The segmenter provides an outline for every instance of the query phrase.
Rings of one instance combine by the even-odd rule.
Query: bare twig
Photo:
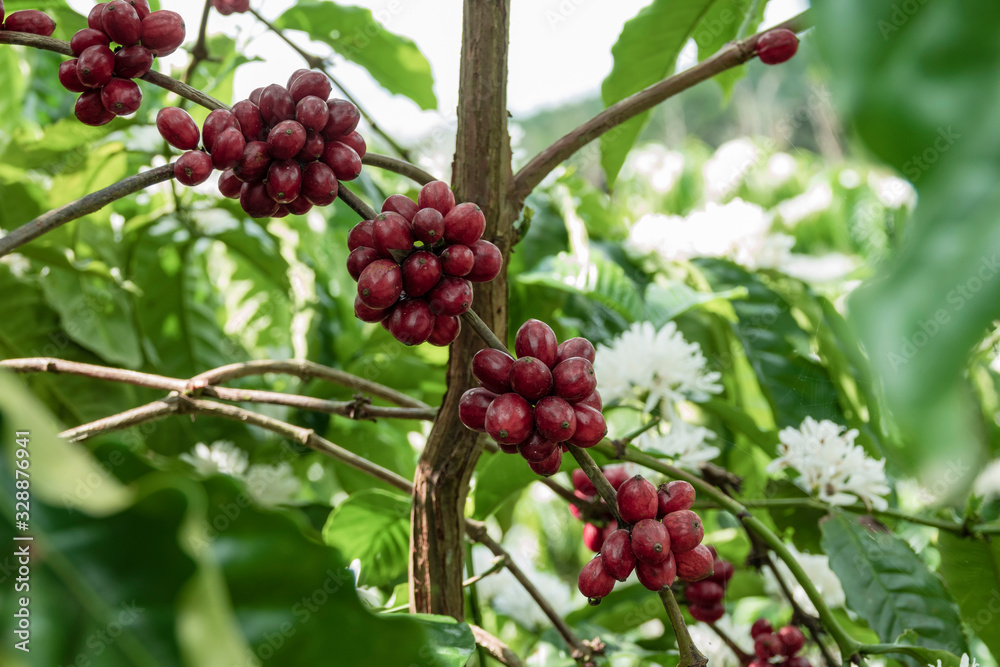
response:
[[[609,107],[561,138],[538,154],[515,175],[512,187],[512,195],[516,202],[522,202],[546,176],[561,163],[587,144],[605,133],[677,94],[726,70],[740,65],[754,57],[757,34],[745,39],[732,43],[705,60],[686,70],[663,80]],[[811,26],[811,21],[807,11],[777,26],[799,31]]]
[[[365,220],[372,220],[379,214],[350,190],[349,190],[342,181],[339,185],[338,197],[342,200],[360,216]]]
[[[190,51],[192,59],[186,72],[184,80],[186,83],[190,81],[198,64],[208,58],[209,54],[206,45],[206,37],[209,14],[212,8],[212,0],[206,0],[200,21],[198,36],[194,45]]]
[[[424,185],[438,179],[419,167],[407,161],[375,153],[368,152],[362,159],[363,164],[393,172],[411,179],[421,185]]]
[[[676,636],[680,657],[677,667],[705,667],[708,662],[707,657],[702,654],[692,640],[675,597],[671,589],[667,588],[660,591],[659,595]]]
[[[126,429],[138,425],[158,421],[178,413],[178,404],[181,399],[178,395],[173,395],[164,399],[158,400],[142,406],[100,419],[63,431],[59,435],[71,442],[81,442],[104,433]]]
[[[616,492],[596,463],[586,450],[571,444],[566,443],[568,450],[574,457],[584,472],[591,481],[600,495],[607,505],[608,511],[612,513],[620,529],[630,525],[623,521],[618,511]]]
[[[523,667],[524,663],[520,659],[506,644],[496,637],[475,624],[469,624],[476,642],[481,647],[485,649],[495,660],[508,667]]]
[[[112,202],[130,195],[154,184],[164,182],[174,177],[173,164],[167,164],[127,178],[39,216],[33,220],[17,228],[0,238],[0,257],[9,254],[17,248],[57,228],[66,223],[97,211]],[[0,40],[6,32],[0,30]]]

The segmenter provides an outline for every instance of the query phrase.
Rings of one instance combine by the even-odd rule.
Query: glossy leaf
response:
[[[939,570],[950,591],[958,603],[962,618],[983,641],[994,655],[1000,655],[1000,635],[990,630],[994,625],[1000,610],[1000,545],[996,540],[986,541],[965,539],[941,530],[938,541],[938,548],[941,554],[941,564]]]
[[[405,577],[408,565],[410,501],[400,495],[378,490],[357,492],[334,509],[323,528],[323,538],[326,544],[335,547],[349,560],[359,559],[361,570],[359,584],[378,586],[394,584],[401,577]]]

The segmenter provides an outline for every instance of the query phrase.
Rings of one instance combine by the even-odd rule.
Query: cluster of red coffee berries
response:
[[[634,570],[640,583],[649,590],[659,591],[671,586],[676,578],[689,582],[702,581],[713,574],[715,554],[709,547],[701,543],[704,535],[700,518],[690,508],[694,500],[694,489],[684,481],[661,486],[662,493],[639,474],[621,484],[617,491],[618,516],[629,526],[614,530],[604,541],[599,554],[584,567],[578,579],[578,588],[594,605],[611,592],[616,581],[624,581]]]
[[[213,7],[222,15],[229,15],[233,13],[246,13],[249,9],[249,0],[212,0]]]
[[[22,10],[13,12],[5,18],[5,10],[2,0],[0,0],[0,29],[34,34],[49,37],[54,32],[56,25],[55,21],[41,10]]]
[[[592,482],[581,469],[575,469],[572,474],[572,480],[574,487],[574,495],[582,500],[596,502],[601,508],[600,516],[590,516],[583,529],[583,541],[586,547],[592,551],[599,552],[606,538],[617,529],[617,523],[614,516],[598,493]],[[605,467],[602,471],[612,488],[616,490],[630,477],[624,465]],[[582,513],[577,506],[570,504],[570,512],[576,519],[583,519]]]
[[[766,619],[760,618],[753,625],[751,629],[751,636],[754,640],[754,650],[757,658],[749,667],[767,667],[771,665],[782,665],[786,667],[811,667],[811,663],[807,658],[797,655],[805,643],[804,634],[796,627],[791,625],[783,627],[775,633],[770,622]]]
[[[781,64],[792,58],[797,51],[799,42],[798,38],[794,32],[783,28],[770,30],[760,35],[757,39],[755,47],[757,55],[762,62],[769,65]]]
[[[459,317],[471,307],[473,299],[473,282],[487,282],[496,278],[502,267],[502,255],[496,245],[481,239],[486,225],[485,216],[475,203],[456,204],[454,194],[447,183],[435,181],[422,186],[416,202],[401,194],[390,195],[383,203],[380,214],[355,226],[348,235],[347,244],[350,254],[347,261],[348,272],[358,285],[354,307],[356,316],[364,322],[378,322],[401,343],[414,346],[425,342],[446,347],[459,336],[461,325]]]
[[[685,590],[685,594],[691,616],[696,620],[708,623],[713,623],[719,620],[725,613],[725,608],[722,603],[727,585],[734,572],[734,568],[732,564],[718,557],[714,547],[708,546],[709,550],[715,559],[713,574],[705,579],[688,585]],[[670,484],[682,484],[685,482],[673,482]]]
[[[174,147],[187,151],[174,164],[175,178],[184,185],[197,185],[208,179],[214,168],[223,171],[218,184],[219,190],[226,198],[239,199],[244,211],[253,218],[282,217],[291,213],[304,214],[314,206],[327,206],[336,199],[340,180],[352,180],[361,173],[361,157],[366,151],[365,141],[356,130],[360,115],[356,106],[343,99],[327,99],[332,89],[329,79],[320,72],[297,70],[285,86],[274,84],[253,91],[249,99],[238,102],[230,110],[216,109],[208,115],[200,132],[192,117],[180,108],[161,108],[156,123],[162,137]],[[204,151],[198,150],[199,134]]]
[[[133,114],[141,106],[142,92],[133,79],[143,77],[151,68],[154,56],[164,56],[174,52],[183,42],[186,35],[184,21],[178,13],[167,10],[151,12],[148,0],[115,0],[95,5],[88,16],[88,27],[77,32],[69,43],[75,58],[61,63],[58,73],[60,82],[68,91],[81,93],[74,110],[79,121],[87,125],[96,126],[107,124],[115,117]],[[112,51],[112,44],[121,45]]]
[[[607,431],[593,367],[595,349],[587,339],[573,338],[558,344],[554,331],[545,323],[531,318],[520,327],[515,337],[516,360],[504,351],[489,348],[479,351],[473,359],[472,372],[483,386],[466,391],[460,402],[460,418],[467,427],[489,434],[505,453],[519,453],[537,474],[549,476],[558,471],[562,457],[562,442],[588,448],[600,443]]]

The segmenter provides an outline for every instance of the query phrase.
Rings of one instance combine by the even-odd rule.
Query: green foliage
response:
[[[1000,636],[986,629],[996,622],[1000,600],[1000,547],[996,541],[970,541],[949,533],[942,533],[939,538],[938,548],[941,554],[940,573],[958,604],[964,622],[974,630],[995,656],[1000,654]]]
[[[406,574],[408,564],[410,503],[399,495],[377,490],[356,492],[337,507],[330,515],[323,530],[324,543],[337,548],[348,559],[360,559],[361,573],[359,583],[376,586],[393,584]]]

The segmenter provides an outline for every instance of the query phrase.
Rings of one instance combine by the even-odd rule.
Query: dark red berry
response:
[[[296,77],[289,84],[288,91],[295,103],[307,97],[311,96],[319,98],[324,101],[329,98],[332,88],[330,80],[324,73],[316,71],[308,71]]]
[[[367,146],[366,142],[360,133],[354,131],[342,137],[340,141],[348,145],[363,159],[367,152]]]
[[[373,221],[369,220],[365,220],[356,224],[350,231],[347,238],[347,248],[352,251],[359,247],[365,247],[374,248],[374,242],[372,234]]]
[[[714,559],[711,553],[705,545],[701,544],[688,551],[678,552],[674,549],[672,553],[676,564],[678,577],[689,582],[699,581],[708,577],[713,573]],[[673,534],[671,538],[673,545]]]
[[[537,474],[546,477],[556,474],[560,470],[562,459],[562,451],[557,446],[548,457],[542,461],[536,462],[529,461],[528,465],[531,470]]]
[[[772,658],[782,655],[783,645],[776,635],[772,634],[756,636],[754,644],[754,652],[760,660],[767,662]]]
[[[94,45],[84,50],[77,60],[77,72],[79,79],[83,85],[89,88],[96,88],[106,85],[112,78],[115,62],[113,53],[107,45]]]
[[[662,518],[670,513],[688,509],[694,504],[696,494],[694,487],[686,481],[672,481],[659,486],[657,493],[658,497],[658,517]]]
[[[535,401],[542,397],[550,394],[553,386],[552,373],[548,367],[534,357],[522,357],[513,363],[510,381],[512,389],[530,401]]]
[[[412,218],[412,225],[414,236],[419,240],[428,245],[432,245],[443,238],[444,227],[443,216],[438,210],[431,208],[424,208],[417,211]]]
[[[260,94],[259,102],[256,102],[266,126],[273,127],[284,121],[293,120],[295,112],[295,103],[287,89],[277,84],[270,84],[264,88]]]
[[[426,251],[417,251],[410,255],[402,264],[403,282],[404,291],[410,296],[418,297],[427,294],[441,279],[441,262],[435,255]],[[396,217],[402,219],[398,215],[392,214]]]
[[[162,57],[172,54],[184,41],[186,30],[183,19],[178,13],[167,10],[158,10],[149,14],[142,19],[142,31],[140,40],[141,44],[151,51],[153,55]]]
[[[403,194],[393,194],[386,198],[381,208],[381,212],[395,212],[403,216],[407,221],[412,222],[414,217],[418,210],[417,204]],[[415,235],[417,230],[414,230]]]
[[[689,612],[694,619],[700,621],[707,623],[714,623],[720,619],[725,615],[725,607],[720,603],[706,606],[691,604],[689,607]]]
[[[454,244],[447,247],[441,252],[442,267],[445,274],[459,277],[467,275],[472,269],[475,259],[471,249],[467,246],[459,244]]]
[[[572,357],[556,364],[552,371],[555,393],[569,402],[576,402],[589,396],[596,388],[596,376],[591,362],[581,357]]]
[[[692,605],[711,606],[721,602],[723,600],[725,592],[723,587],[716,583],[707,580],[703,580],[688,585],[685,592],[687,599]]]
[[[350,253],[347,260],[347,269],[353,280],[358,281],[361,274],[367,266],[379,258],[377,252],[372,248],[362,246],[354,249]]]
[[[358,294],[363,302],[371,308],[379,309],[388,307],[396,303],[402,293],[402,279],[400,267],[392,260],[379,259],[373,262],[367,266],[361,274],[358,281]]]
[[[794,32],[786,29],[774,29],[766,32],[758,37],[756,44],[756,52],[762,62],[769,65],[784,63],[793,57],[797,51],[799,41]]]
[[[358,108],[352,103],[346,100],[338,99],[328,100],[329,116],[327,124],[322,131],[323,137],[329,141],[335,141],[355,130],[360,120],[360,114]]]
[[[618,490],[624,482],[628,481],[631,477],[624,465],[619,465],[615,466],[610,466],[602,470],[613,489]]]
[[[407,254],[412,248],[414,241],[409,223],[399,214],[390,212],[380,214],[373,220],[372,235],[374,247],[382,257],[394,257],[393,251],[402,251]],[[421,294],[410,294],[414,296],[420,296],[435,285],[431,284]],[[440,262],[436,263],[440,269]]]
[[[596,389],[591,395],[586,398],[576,402],[574,405],[593,407],[597,412],[601,412],[603,408],[602,400],[599,392]]]
[[[688,551],[701,544],[704,534],[701,518],[694,512],[690,510],[680,510],[667,514],[662,521],[670,534],[672,549],[675,553]]]
[[[320,159],[332,169],[340,181],[352,181],[360,175],[362,168],[362,162],[357,153],[350,146],[338,141],[328,141],[325,147],[324,152]]]
[[[246,143],[242,157],[237,162],[233,169],[235,176],[245,183],[257,183],[263,181],[272,162],[266,143],[259,141],[251,141]]]
[[[714,565],[714,572],[710,579],[710,580],[723,586],[731,579],[734,573],[734,568],[733,564],[727,561],[716,558]]]
[[[592,363],[593,363],[596,357],[596,352],[592,343],[587,339],[580,337],[576,337],[567,340],[558,345],[556,363],[559,363],[573,357],[581,357]]]
[[[163,139],[176,148],[183,150],[194,150],[198,146],[200,135],[198,127],[193,119],[187,111],[176,107],[164,107],[158,111],[156,119],[156,126]]]
[[[553,452],[558,449],[557,444],[550,441],[536,431],[531,434],[526,440],[518,444],[518,451],[525,460],[536,463],[541,462],[552,456]]]
[[[607,433],[606,422],[601,412],[577,402],[573,407],[577,425],[574,435],[570,438],[569,443],[582,448],[593,447],[603,439]]]
[[[242,137],[242,131],[238,121],[233,113],[227,110],[221,109],[215,109],[209,113],[202,125],[202,138],[205,149],[210,153],[214,151],[215,142],[219,135],[227,129],[234,128],[239,131]]]
[[[657,505],[656,488],[640,475],[636,475],[621,485],[617,493],[617,502],[619,514],[625,522],[633,524],[644,519],[655,519]]]
[[[574,489],[589,497],[593,497],[597,495],[596,489],[591,481],[584,471],[578,468],[573,470],[572,475],[572,481]]]
[[[286,204],[295,200],[300,194],[302,182],[302,171],[299,163],[293,160],[279,160],[272,163],[267,173],[266,184],[268,193],[277,203]]]
[[[423,186],[420,191],[418,197],[418,206],[421,208],[433,208],[439,211],[443,215],[447,215],[455,205],[455,197],[449,185],[442,181],[433,181]]]
[[[472,364],[472,370],[473,374],[485,388],[495,393],[505,393],[511,391],[510,376],[514,359],[504,352],[491,348],[486,348],[477,352],[474,356]]]
[[[306,140],[301,150],[295,157],[295,159],[304,162],[312,162],[318,160],[322,155],[325,148],[325,141],[318,132],[311,131],[307,131]]]
[[[59,66],[58,71],[58,77],[60,82],[68,91],[78,93],[84,92],[89,89],[81,83],[77,71],[77,59],[73,59],[62,62]]]
[[[487,411],[485,421],[486,432],[498,443],[512,445],[521,443],[531,435],[534,423],[531,407],[525,399],[516,393],[504,393],[494,400]]]
[[[632,531],[632,547],[638,559],[649,563],[656,563],[664,561],[671,549],[670,537],[668,532],[662,524],[654,519],[643,519],[636,523]]]
[[[265,130],[264,122],[259,109],[254,103],[248,100],[242,100],[233,105],[231,112],[236,118],[246,141],[265,141],[267,134]]]
[[[148,0],[128,0],[130,4],[136,11],[141,21],[152,12]]]
[[[473,302],[473,292],[471,283],[463,278],[448,276],[443,276],[436,286],[427,294],[427,298],[433,312],[439,315],[456,316],[468,311]]]
[[[365,305],[360,299],[360,297],[355,297],[354,308],[355,316],[361,321],[369,323],[377,323],[383,321],[393,313],[394,307],[383,309],[372,309]]]
[[[102,30],[87,28],[79,31],[73,35],[70,42],[70,46],[74,56],[79,56],[85,49],[95,45],[101,45],[108,46],[110,42],[109,38]]]
[[[453,207],[447,214],[444,219],[445,230],[444,235],[445,240],[451,243],[470,245],[479,240],[485,230],[486,220],[481,210],[476,204],[466,202]]]
[[[468,390],[461,396],[459,407],[459,417],[463,424],[470,429],[480,432],[486,432],[485,425],[486,412],[490,405],[498,395],[482,387],[477,387]]]
[[[317,132],[321,132],[325,126],[329,118],[329,110],[325,99],[309,95],[297,101],[295,112],[295,120],[301,124],[308,130]],[[322,135],[318,136],[322,139]]]
[[[641,561],[637,561],[635,570],[639,581],[643,586],[650,590],[657,592],[670,587],[674,582],[677,574],[677,570],[674,557],[671,553],[665,560],[654,564]]]
[[[591,604],[595,604],[612,592],[615,582],[614,578],[609,575],[603,562],[602,556],[598,555],[584,566],[578,578],[578,587],[581,593],[590,600]]]
[[[285,87],[289,89],[296,79],[300,76],[311,71],[306,68],[301,68],[294,71],[289,77],[286,83]]]
[[[114,77],[101,90],[102,102],[107,110],[118,116],[125,116],[133,113],[141,106],[142,94],[138,85],[130,79],[125,79]]]
[[[92,8],[88,14],[87,20],[88,28],[98,30],[103,32],[103,10],[107,3],[99,3],[92,7]]]
[[[104,125],[108,123],[114,118],[114,114],[110,112],[104,107],[99,90],[89,90],[80,95],[75,104],[74,112],[78,120],[85,125],[96,126]]]
[[[606,533],[606,529],[591,523],[585,523],[583,530],[583,543],[588,549],[594,552],[599,552],[603,545],[605,539],[605,535],[611,533]]]
[[[55,29],[56,25],[55,21],[50,17],[44,13],[38,10],[21,10],[13,12],[7,16],[2,28],[11,31],[29,33],[47,37],[52,35]]]
[[[793,656],[799,652],[803,647],[805,642],[804,634],[796,626],[787,626],[782,628],[777,632],[777,636],[783,645],[783,649],[782,653],[787,656]]]
[[[224,197],[232,199],[238,199],[242,189],[242,182],[233,174],[232,169],[226,169],[220,176],[218,183],[218,187],[220,192]]]
[[[601,555],[604,567],[608,574],[619,581],[625,581],[635,568],[636,560],[631,543],[630,533],[624,529],[618,529],[613,532],[605,539],[601,549]]]
[[[222,15],[226,16],[235,13],[243,13],[249,10],[249,0],[212,0],[212,6]]]
[[[297,155],[304,147],[307,135],[306,129],[298,122],[291,120],[279,122],[270,131],[267,138],[267,144],[273,158],[280,160],[291,159]]]
[[[258,87],[251,91],[247,99],[255,105],[259,107],[260,105],[260,99],[264,89],[263,87]]]
[[[141,45],[133,45],[121,49],[115,53],[114,75],[123,78],[142,78],[150,69],[153,62],[153,55],[147,48]]]
[[[102,26],[105,33],[112,41],[125,46],[130,46],[138,43],[143,31],[143,23],[134,7],[125,0],[114,0],[105,5],[102,15]]]
[[[304,215],[307,213],[313,208],[313,204],[304,197],[300,195],[301,196],[285,205],[291,214],[298,215]]]
[[[312,162],[304,166],[302,180],[302,195],[311,203],[317,206],[326,206],[330,204],[336,199],[339,189],[339,184],[332,170],[325,164],[318,162]]]
[[[241,131],[233,127],[229,127],[216,137],[211,154],[214,167],[220,170],[232,168],[243,156],[245,149],[246,141]],[[287,203],[285,200],[278,203]]]
[[[391,316],[386,321],[388,330],[398,341],[408,346],[417,345],[427,341],[433,331],[435,318],[426,302],[421,299],[407,299],[396,306]]]
[[[461,321],[459,317],[437,315],[435,318],[435,327],[430,338],[427,340],[430,344],[441,347],[449,345],[457,338],[461,331]]]
[[[554,367],[557,350],[557,343],[555,334],[547,324],[536,319],[528,319],[518,330],[515,337],[515,352],[518,357],[527,356],[532,356],[537,358],[550,368]]]
[[[766,618],[758,618],[753,624],[750,631],[751,637],[755,639],[761,635],[768,635],[773,634],[773,626]]]
[[[470,246],[474,256],[474,264],[472,270],[465,276],[469,280],[475,282],[488,282],[496,278],[503,266],[502,254],[497,246],[485,240],[479,240]]]
[[[558,443],[564,442],[571,439],[576,432],[577,426],[575,412],[572,407],[564,400],[554,396],[546,396],[537,401],[535,413],[536,425],[539,432],[548,439]]]
[[[194,186],[204,182],[209,178],[213,169],[211,157],[202,151],[188,151],[179,157],[174,164],[174,171],[175,177],[182,185]]]

